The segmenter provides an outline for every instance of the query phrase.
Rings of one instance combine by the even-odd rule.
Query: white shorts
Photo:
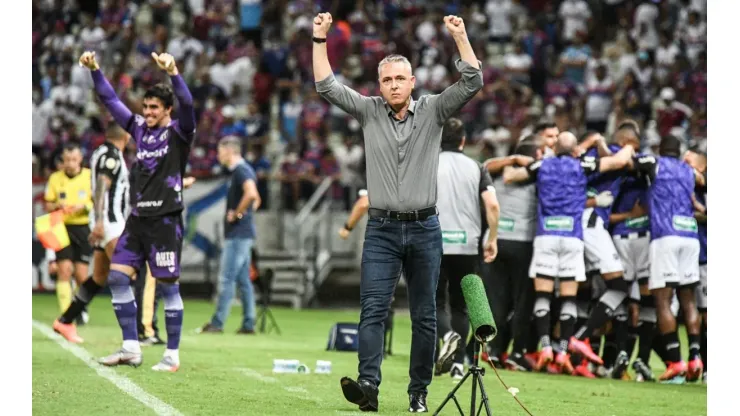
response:
[[[635,302],[640,302],[641,298],[638,280],[637,282],[636,280],[629,283],[630,286],[629,299]]]
[[[649,232],[646,236],[639,237],[636,232],[627,236],[614,236],[612,237],[615,248],[620,257],[624,271],[624,279],[629,282],[637,280],[643,280],[649,278],[650,266],[650,258],[649,253],[650,239]]]
[[[102,241],[98,244],[93,247],[95,249],[103,249],[104,251],[106,245],[114,239],[119,238],[123,231],[125,226],[125,221],[115,222],[111,223],[106,220],[104,223],[104,237]],[[95,222],[91,220],[90,225],[91,230],[95,227]]]
[[[538,276],[557,278],[574,278],[576,281],[581,282],[586,280],[583,257],[584,247],[583,241],[575,237],[565,237],[559,236],[546,235],[535,237],[533,245],[533,255],[529,271],[530,277],[534,278]]]
[[[608,230],[604,226],[603,220],[598,216],[594,227],[589,228],[588,223],[593,211],[593,208],[587,208],[582,216],[583,234],[585,253],[586,270],[590,272],[596,270],[603,274],[619,272],[623,272],[623,268],[620,257],[615,248]]]
[[[698,239],[678,236],[667,236],[651,241],[650,246],[650,267],[649,286],[650,290],[663,288],[669,285],[687,286],[699,281],[699,262],[700,244]]]
[[[698,309],[707,309],[707,264],[699,265],[700,275],[700,283],[696,289],[696,301]]]

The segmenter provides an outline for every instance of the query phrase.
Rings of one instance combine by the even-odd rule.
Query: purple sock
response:
[[[131,279],[126,274],[114,270],[109,273],[108,284],[112,294],[112,302],[115,313],[122,331],[123,339],[125,341],[129,340],[138,341],[137,324],[137,307],[131,285]]]
[[[179,348],[183,319],[183,303],[180,295],[178,283],[160,283],[164,300],[165,308],[165,323],[167,335],[167,350],[176,350]]]

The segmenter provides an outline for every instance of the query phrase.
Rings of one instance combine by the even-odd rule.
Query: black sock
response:
[[[632,357],[638,339],[640,328],[639,323],[638,326],[634,326],[630,325],[628,327],[628,332],[627,347],[626,351],[629,357]]]
[[[665,334],[662,336],[665,352],[665,357],[668,362],[673,363],[681,361],[680,354],[680,343],[677,332],[675,331],[667,334]]]
[[[551,341],[550,336],[551,332],[550,309],[551,298],[552,294],[547,292],[536,292],[536,297],[534,309],[535,321],[535,325],[537,329],[537,338],[540,342],[542,348],[551,347]]]
[[[689,353],[688,360],[690,361],[700,356],[701,352],[701,335],[697,334],[697,335],[688,334],[689,349]]]
[[[581,327],[575,335],[577,339],[584,340],[592,336],[594,330],[603,326],[611,317],[613,313],[612,309],[602,302],[598,302],[592,311],[585,326]]]
[[[627,341],[629,332],[627,320],[627,315],[622,315],[620,314],[613,319],[613,329],[615,346],[618,353],[622,351],[626,351],[627,345]]]
[[[526,349],[527,353],[532,353],[537,351],[539,339],[537,326],[536,324],[536,320],[533,318],[530,324],[529,328],[529,333],[526,342]]]
[[[615,339],[615,335],[614,330],[604,337],[604,352],[602,356],[603,361],[606,368],[612,368],[616,359],[618,353],[616,344]]]
[[[594,336],[590,337],[590,345],[592,349],[592,350],[595,354],[600,355],[601,346],[602,344],[602,336],[600,335],[598,336]]]
[[[706,373],[707,367],[707,328],[704,324],[704,326],[702,326],[701,339],[701,353],[703,364],[704,370]]]
[[[87,304],[89,304],[94,297],[102,288],[92,278],[88,278],[81,286],[75,295],[72,302],[68,308],[59,319],[61,323],[68,324],[72,323],[86,308]]]
[[[655,331],[655,323],[652,322],[642,321],[640,326],[638,327],[639,333],[639,345],[638,358],[646,364],[649,365],[650,358],[653,342]]]

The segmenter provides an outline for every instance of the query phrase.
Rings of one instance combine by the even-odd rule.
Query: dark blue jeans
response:
[[[439,276],[442,253],[442,239],[439,221],[436,215],[421,221],[400,221],[382,218],[368,218],[363,250],[361,275],[361,312],[359,328],[359,379],[366,379],[379,386],[381,381],[380,367],[382,362],[384,341],[384,322],[388,314],[393,294],[402,271],[406,277],[412,327],[412,341],[409,372],[410,380],[408,392],[427,392],[427,387],[432,381],[436,344],[436,290]]]

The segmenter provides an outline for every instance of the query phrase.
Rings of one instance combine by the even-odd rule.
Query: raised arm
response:
[[[463,20],[456,16],[446,16],[444,19],[446,27],[451,34],[457,46],[460,58],[456,63],[456,67],[462,74],[461,79],[438,95],[432,97],[436,106],[437,122],[443,123],[461,108],[483,88],[483,79],[481,65],[477,59],[467,36]]]
[[[505,184],[518,183],[531,183],[536,180],[538,171],[544,161],[540,160],[532,163],[525,167],[514,167],[510,166],[504,168],[503,179]]]
[[[628,145],[623,147],[623,148],[613,156],[602,157],[599,159],[598,168],[598,172],[604,172],[622,169],[628,166],[634,156],[634,148]]]
[[[117,96],[113,88],[102,73],[95,57],[95,52],[88,52],[83,53],[79,60],[79,64],[90,69],[96,93],[105,106],[111,114],[118,125],[125,129],[129,134],[134,135],[133,114]]]
[[[365,115],[371,103],[371,99],[363,96],[352,89],[342,84],[335,79],[328,57],[326,40],[330,26],[332,22],[332,18],[330,13],[320,13],[314,18],[313,33],[313,69],[316,88],[319,95],[332,104],[335,105],[358,120],[360,124],[364,124]]]
[[[534,161],[532,157],[517,155],[505,156],[507,157],[493,158],[489,159],[483,162],[483,166],[485,166],[489,174],[495,175],[500,174],[503,169],[508,166],[526,166]]]
[[[160,69],[165,70],[170,77],[173,87],[173,91],[178,101],[179,108],[178,125],[183,137],[188,141],[192,140],[194,136],[196,124],[193,101],[193,98],[185,82],[179,73],[174,57],[167,53],[158,54],[152,52],[152,57],[158,65]]]

